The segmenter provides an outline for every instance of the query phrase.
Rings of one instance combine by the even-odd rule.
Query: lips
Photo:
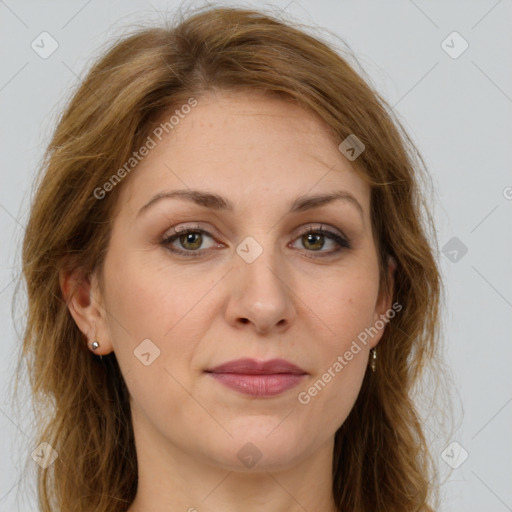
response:
[[[243,358],[225,363],[206,371],[213,379],[227,387],[244,394],[256,397],[266,397],[279,395],[285,391],[298,385],[304,378],[308,374],[303,369],[283,359],[274,359],[266,361],[260,361],[252,359]]]
[[[266,361],[260,361],[253,359],[244,358],[242,359],[234,360],[220,365],[212,369],[206,371],[213,373],[229,373],[236,374],[259,375],[286,374],[292,374],[296,375],[307,374],[304,370],[293,364],[283,359],[274,359]]]

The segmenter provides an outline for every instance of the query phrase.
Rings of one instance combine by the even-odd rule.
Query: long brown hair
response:
[[[81,269],[84,275],[101,269],[108,244],[113,211],[122,182],[100,200],[93,192],[105,184],[147,137],[159,116],[210,90],[251,89],[293,100],[325,122],[339,144],[352,133],[366,146],[353,165],[370,186],[372,227],[379,253],[382,286],[387,286],[386,257],[391,254],[397,262],[393,300],[403,308],[387,326],[378,347],[378,371],[366,373],[360,394],[348,418],[336,433],[333,469],[333,497],[340,511],[377,512],[432,511],[434,472],[421,421],[410,392],[436,354],[441,286],[432,219],[422,188],[428,186],[428,174],[422,158],[387,103],[334,47],[294,25],[256,11],[230,8],[203,8],[172,26],[140,29],[116,42],[93,66],[65,108],[46,153],[23,244],[22,262],[28,297],[28,313],[22,355],[28,367],[39,423],[38,441],[48,442],[60,455],[47,469],[39,468],[39,503],[42,511],[111,512],[127,510],[137,490],[137,465],[127,389],[113,353],[100,359],[90,353],[63,299],[59,283],[59,273]]]

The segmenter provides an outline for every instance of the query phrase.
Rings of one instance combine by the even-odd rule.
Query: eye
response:
[[[170,251],[179,255],[188,256],[196,256],[207,253],[209,249],[217,247],[223,244],[217,243],[211,234],[198,226],[186,228],[184,227],[173,228],[173,234],[165,236],[161,243],[164,246]],[[321,225],[319,228],[308,227],[291,245],[291,247],[300,248],[295,245],[299,242],[306,251],[310,253],[318,253],[313,257],[325,257],[334,255],[345,249],[351,249],[350,241],[337,232],[325,229]]]
[[[166,246],[170,251],[188,256],[199,254],[205,250],[209,249],[215,246],[215,242],[211,234],[204,230],[199,228],[191,228],[189,229],[183,229],[175,230],[175,234],[164,238],[162,245]],[[204,244],[208,238],[211,241],[205,246]]]
[[[332,255],[339,252],[344,249],[350,249],[351,247],[350,242],[345,238],[336,232],[325,229],[321,226],[320,228],[314,228],[310,227],[304,232],[296,240],[292,246],[298,242],[309,252],[317,252],[322,256]]]

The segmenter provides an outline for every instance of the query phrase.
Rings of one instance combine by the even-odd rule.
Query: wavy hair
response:
[[[38,499],[41,512],[121,512],[127,509],[135,497],[138,477],[137,462],[127,390],[114,353],[100,359],[89,351],[60,291],[59,275],[81,269],[84,275],[101,270],[108,245],[114,209],[122,182],[100,201],[93,192],[107,182],[148,136],[161,115],[211,90],[250,89],[293,101],[325,122],[338,144],[354,133],[366,148],[352,165],[370,187],[372,228],[379,254],[381,286],[389,286],[385,264],[390,254],[397,262],[393,298],[403,309],[388,323],[378,346],[377,372],[367,371],[358,398],[345,423],[336,431],[333,466],[333,497],[340,511],[381,512],[431,512],[436,494],[435,473],[413,392],[426,367],[435,360],[439,341],[439,309],[442,285],[436,259],[437,245],[432,217],[424,191],[429,179],[424,160],[385,100],[333,45],[299,25],[254,10],[207,7],[191,13],[176,23],[139,28],[117,40],[94,64],[63,109],[41,167],[22,248],[22,268],[29,303],[21,359],[27,365],[38,421],[38,441],[48,442],[60,455],[47,469],[38,469]]]

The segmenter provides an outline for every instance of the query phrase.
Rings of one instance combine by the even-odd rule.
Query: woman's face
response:
[[[369,188],[355,172],[319,120],[291,103],[246,92],[224,92],[198,98],[198,104],[158,143],[122,183],[101,285],[94,279],[92,293],[101,318],[93,325],[103,353],[114,351],[129,390],[137,445],[176,457],[193,457],[196,461],[233,470],[290,468],[322,449],[332,451],[333,436],[353,407],[367,368],[369,349],[377,343],[383,330],[365,343],[352,343],[390,307],[388,297],[379,298],[378,258],[371,229]]]

